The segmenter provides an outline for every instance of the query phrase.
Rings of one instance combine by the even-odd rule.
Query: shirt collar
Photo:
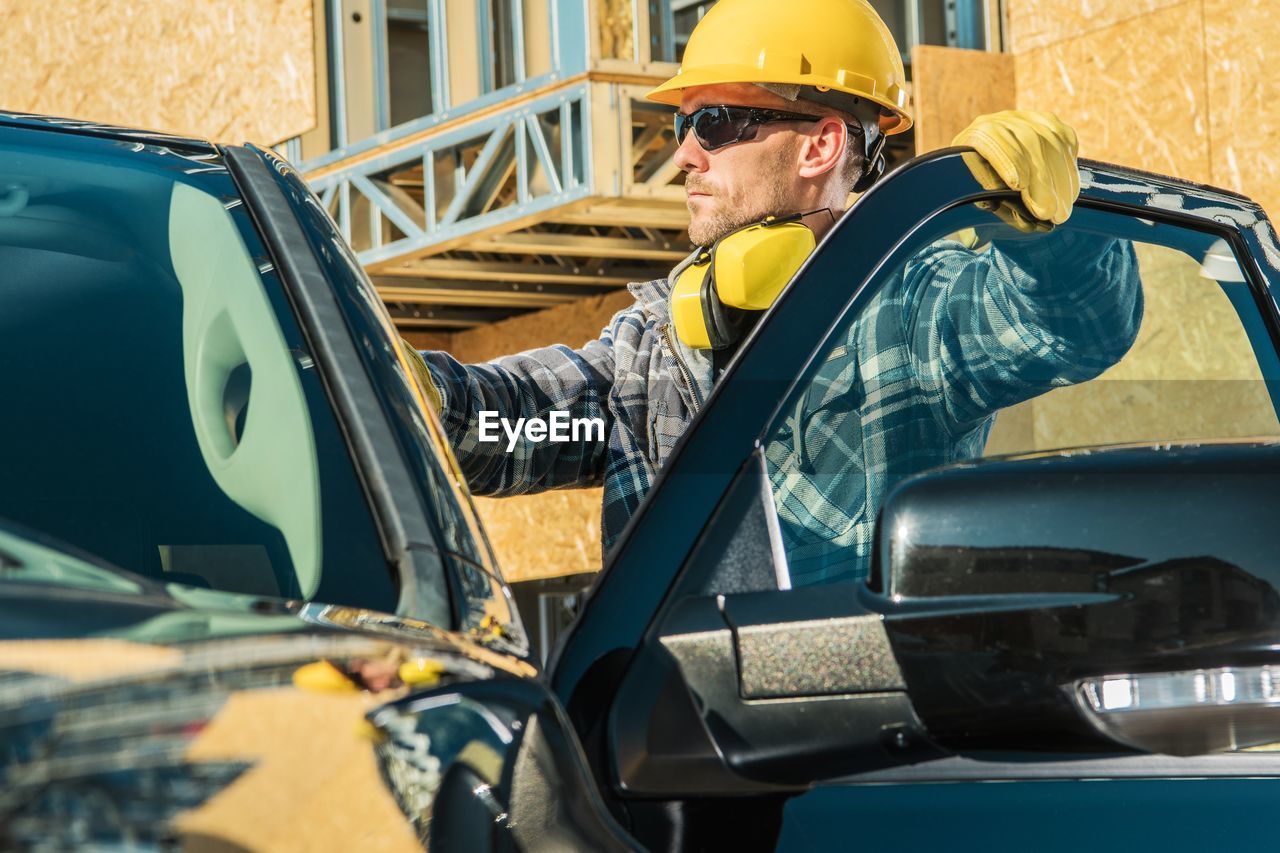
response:
[[[636,299],[645,314],[654,318],[660,322],[667,322],[670,318],[669,298],[673,282],[678,276],[682,272],[695,261],[702,250],[694,249],[690,254],[673,268],[667,277],[646,282],[632,283],[627,286],[629,291]]]

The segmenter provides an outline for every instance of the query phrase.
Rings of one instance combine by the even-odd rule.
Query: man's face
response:
[[[800,146],[799,124],[773,123],[760,126],[755,138],[709,152],[703,149],[691,131],[674,154],[674,163],[686,173],[685,187],[691,219],[689,234],[694,244],[706,246],[738,228],[770,216],[800,212],[802,184],[797,173],[797,158]],[[688,114],[707,105],[753,106],[804,113],[796,104],[752,84],[719,84],[689,88],[682,92],[681,112]]]

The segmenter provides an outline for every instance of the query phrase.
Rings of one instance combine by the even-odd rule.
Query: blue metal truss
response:
[[[312,180],[311,185],[334,216],[363,264],[371,265],[411,255],[437,244],[566,205],[593,194],[588,85],[580,83],[417,141]]]

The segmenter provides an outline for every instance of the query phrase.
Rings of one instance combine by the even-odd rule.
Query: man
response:
[[[679,74],[650,93],[650,99],[678,105],[676,163],[686,174],[691,242],[706,248],[767,217],[830,211],[804,220],[820,238],[844,209],[851,189],[865,190],[882,172],[884,136],[910,127],[901,58],[886,27],[865,0],[720,0],[692,32]],[[473,492],[490,495],[511,495],[572,486],[604,485],[603,544],[607,551],[638,506],[678,438],[698,411],[732,348],[698,349],[671,310],[673,283],[704,255],[698,250],[664,279],[629,286],[636,303],[616,315],[598,338],[578,350],[556,345],[475,365],[462,365],[443,352],[424,352],[429,390],[437,393],[442,419]],[[790,552],[820,566],[808,578],[815,581],[848,574],[847,566],[827,570],[824,541],[861,560],[869,550],[869,527],[884,491],[905,469],[877,461],[891,476],[862,476],[862,420],[844,417],[822,421],[824,430],[841,438],[842,464],[869,486],[846,494],[810,471],[797,480],[795,436],[782,436],[768,449],[775,494]],[[980,118],[955,140],[977,149],[971,167],[982,181],[1019,190],[1026,210],[1012,204],[999,215],[1023,230],[1047,229],[1066,220],[1078,191],[1075,134],[1050,115],[1013,112]],[[913,458],[929,463],[972,455],[977,436],[985,437],[996,409],[1067,382],[1091,378],[1128,349],[1141,311],[1134,287],[1084,313],[1103,319],[1078,332],[1113,342],[1106,356],[1085,370],[1021,384],[1007,375],[983,405],[964,414],[963,430],[919,433],[937,448],[910,448]],[[519,444],[507,453],[505,443],[481,443],[476,425],[480,411],[495,411],[506,419],[546,417],[554,410],[607,422],[606,440]],[[957,245],[928,265],[926,295],[947,292],[947,284],[973,280],[976,267],[994,269],[990,251],[979,255]],[[972,393],[927,391],[917,382],[906,408],[916,417]],[[1112,242],[1097,249],[1111,260],[1097,274],[1131,280],[1131,255]],[[1008,275],[983,275],[986,285],[1017,290],[1020,303],[1035,295]],[[992,378],[947,365],[942,381],[981,385]],[[1074,327],[1027,330],[1037,340],[1074,334]],[[862,504],[835,508],[847,524],[833,526],[832,507],[844,499]],[[938,365],[966,349],[936,353]],[[983,343],[987,350],[1009,337],[996,335]],[[916,374],[931,377],[930,364],[920,364]],[[800,438],[810,422],[800,412]],[[1007,358],[1024,357],[1015,344]],[[884,346],[910,348],[905,339]],[[945,410],[926,417],[946,419]]]

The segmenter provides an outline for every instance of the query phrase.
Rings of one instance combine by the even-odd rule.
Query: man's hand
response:
[[[1004,203],[995,207],[995,214],[1023,232],[1046,231],[1066,221],[1079,194],[1079,175],[1077,164],[1078,141],[1074,131],[1051,113],[1013,109],[978,117],[954,139],[953,145],[973,147],[978,156],[965,154],[966,163],[980,184],[989,189],[1005,187],[1018,191],[1025,207]]]
[[[427,399],[437,416],[441,415],[443,404],[440,392],[435,383],[425,362],[417,349],[402,339],[401,347],[407,361],[417,378]]]

